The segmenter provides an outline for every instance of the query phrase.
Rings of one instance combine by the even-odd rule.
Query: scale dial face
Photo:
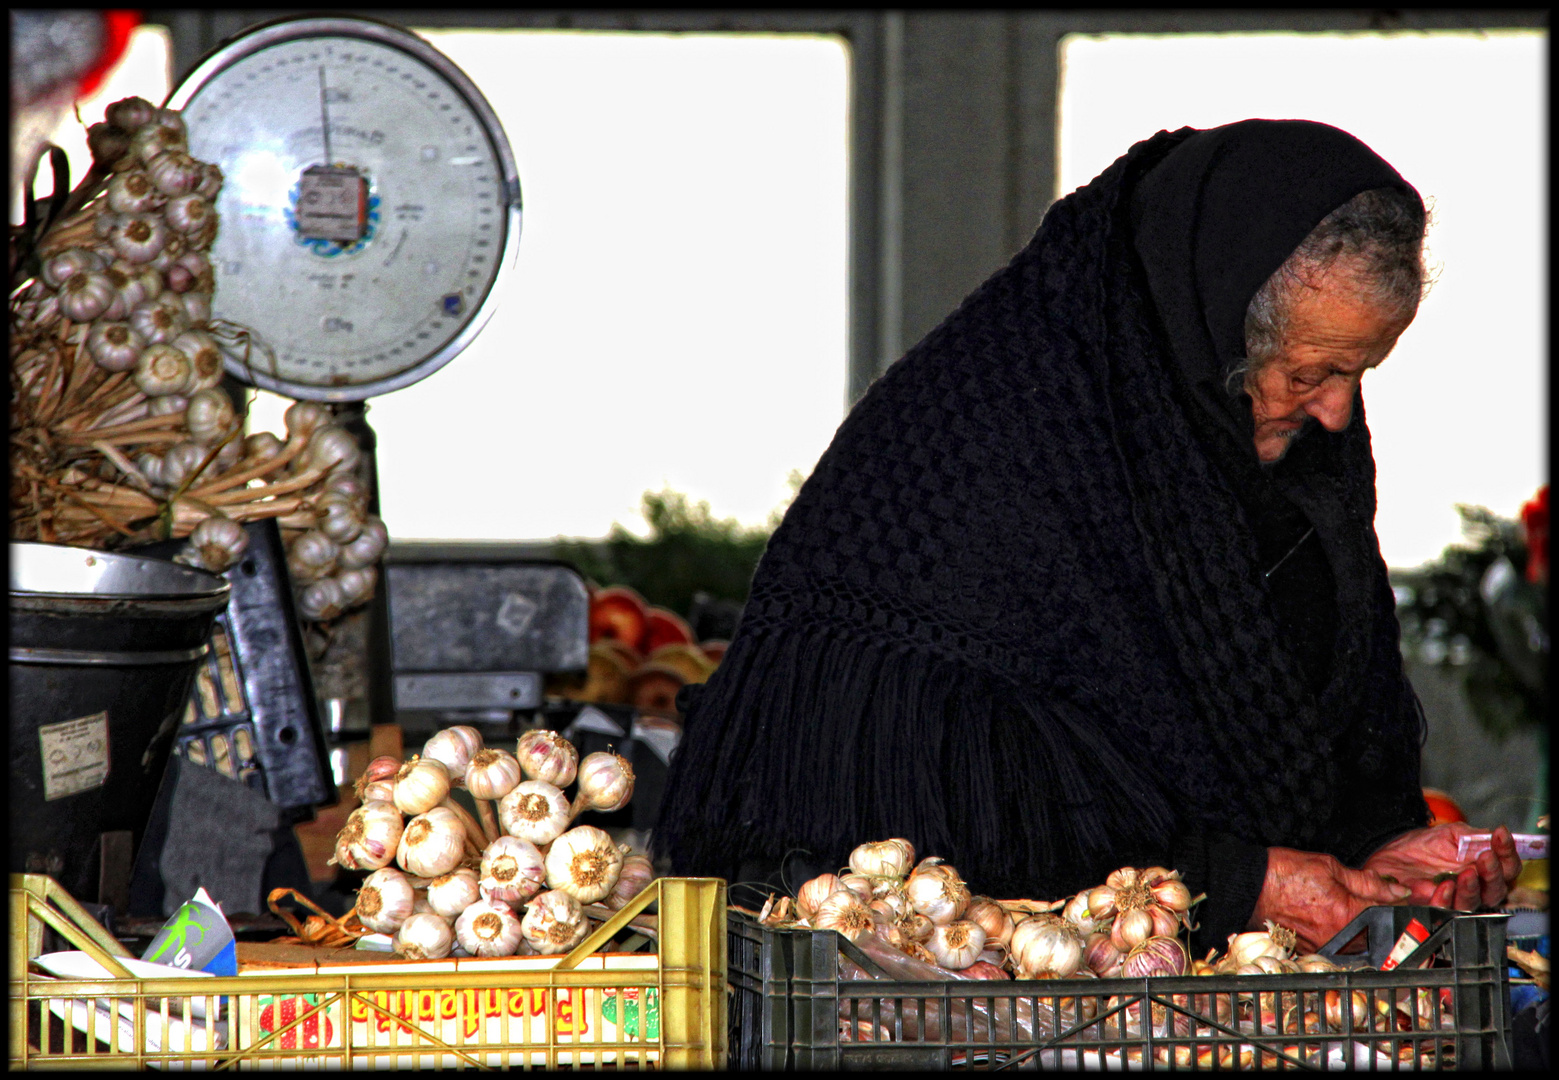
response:
[[[358,400],[404,387],[432,373],[465,347],[485,323],[511,269],[522,223],[519,184],[510,147],[491,107],[459,68],[420,38],[394,26],[357,18],[303,18],[267,24],[217,48],[171,95],[167,105],[183,112],[193,157],[219,165],[226,179],[216,202],[220,225],[210,253],[216,281],[212,315],[252,331],[250,346],[225,346],[227,367],[238,379],[288,396],[325,401]]]

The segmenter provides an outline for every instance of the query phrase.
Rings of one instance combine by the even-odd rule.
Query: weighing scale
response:
[[[216,203],[221,228],[210,252],[218,283],[212,315],[249,330],[247,347],[227,346],[227,368],[239,380],[289,397],[347,403],[409,386],[443,366],[469,344],[490,317],[511,273],[521,229],[521,189],[509,144],[491,106],[464,72],[425,41],[402,28],[365,18],[305,17],[265,23],[217,47],[172,93],[166,105],[183,113],[192,157],[219,165],[226,179]]]
[[[417,35],[391,24],[360,17],[297,17],[262,23],[215,47],[169,96],[166,106],[182,112],[192,157],[220,166],[225,180],[215,204],[221,225],[210,254],[217,282],[212,309],[228,373],[243,383],[293,398],[325,402],[361,443],[371,511],[378,512],[373,433],[365,418],[365,399],[412,385],[445,365],[474,339],[490,317],[511,277],[522,221],[520,186],[510,145],[490,104],[460,68]],[[367,736],[370,721],[385,722],[393,713],[386,578],[368,608],[340,619],[325,655],[315,657],[315,678],[332,740]]]

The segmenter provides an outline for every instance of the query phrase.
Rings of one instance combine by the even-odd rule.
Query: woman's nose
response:
[[[1341,381],[1340,385],[1323,387],[1320,393],[1305,405],[1303,410],[1330,432],[1340,432],[1346,429],[1350,421],[1355,388],[1350,381]]]

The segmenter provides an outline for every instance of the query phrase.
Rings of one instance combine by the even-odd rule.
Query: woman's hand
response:
[[[1301,952],[1315,952],[1368,906],[1403,903],[1411,894],[1409,887],[1388,882],[1370,869],[1351,869],[1330,855],[1278,847],[1268,848],[1268,865],[1264,885],[1257,902],[1249,929],[1262,929],[1268,919],[1294,930],[1299,939]]]
[[[1483,831],[1461,822],[1410,831],[1380,848],[1364,864],[1364,868],[1395,879],[1410,888],[1413,902],[1438,907],[1467,911],[1500,905],[1522,869],[1509,828],[1502,826],[1492,831],[1491,849],[1481,853],[1473,860],[1456,860],[1459,837]]]

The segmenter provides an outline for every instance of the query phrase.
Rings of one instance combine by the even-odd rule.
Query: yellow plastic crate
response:
[[[453,1068],[724,1068],[727,1059],[725,882],[718,879],[658,879],[567,956],[370,962],[213,978],[133,978],[115,958],[129,955],[50,877],[12,874],[9,1068],[310,1069]],[[40,954],[45,924],[119,977],[99,980],[62,980],[29,973],[28,962]],[[659,902],[659,954],[595,953],[652,902]]]

